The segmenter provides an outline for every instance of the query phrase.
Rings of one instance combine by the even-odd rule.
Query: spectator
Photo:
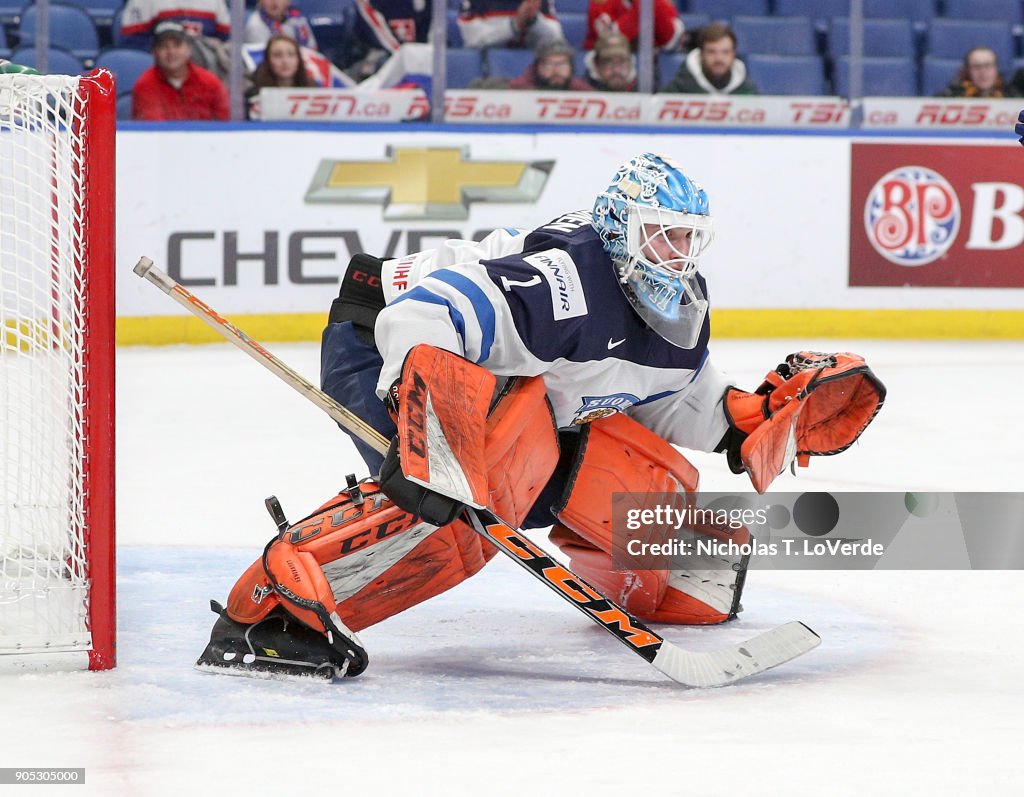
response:
[[[1024,96],[1024,66],[1015,71],[1010,81],[1010,84],[1018,96]]]
[[[1019,93],[1014,85],[1005,81],[998,69],[997,56],[994,51],[986,47],[975,47],[968,51],[954,81],[936,96],[943,97],[975,97],[990,98],[1017,97]]]
[[[329,55],[356,81],[361,81],[376,72],[390,56],[397,52],[402,44],[416,42],[422,43],[427,41],[431,22],[432,4],[430,0],[355,0],[357,14],[351,31],[342,46]]]
[[[1020,136],[1019,141],[1024,146],[1024,109],[1019,113],[1018,122],[1015,126],[1015,134]]]
[[[729,26],[718,23],[711,23],[701,29],[698,39],[698,46],[690,52],[674,77],[660,91],[667,93],[748,94],[758,94],[758,88],[748,79],[745,64],[736,57],[736,36]]]
[[[153,30],[153,49],[154,65],[141,74],[133,89],[132,119],[149,121],[198,120],[228,120],[230,116],[228,94],[220,80],[209,71],[192,63],[192,43],[183,26],[175,21],[162,21]]]
[[[317,85],[307,71],[299,45],[290,35],[278,33],[273,35],[267,43],[262,61],[252,74],[250,85],[246,92],[250,119],[260,119],[259,96],[260,90],[265,87],[312,87]]]
[[[631,50],[629,40],[616,29],[611,29],[598,38],[593,50],[586,55],[587,80],[594,89],[605,91],[635,91],[637,80],[636,59]]]
[[[257,8],[249,15],[245,27],[245,43],[268,43],[273,35],[281,34],[291,37],[301,46],[316,50],[317,43],[308,19],[298,7],[291,5],[289,0],[259,0]]]
[[[639,33],[639,3],[634,0],[591,0],[588,10],[588,30],[582,49],[589,50],[594,47],[598,38],[606,32],[613,29],[623,34],[631,43],[635,43]],[[684,42],[684,25],[672,0],[655,0],[654,43],[657,48],[666,51],[682,50]]]
[[[122,16],[122,43],[126,46],[150,50],[153,45],[154,28],[163,21],[170,20],[180,23],[193,40],[209,37],[224,41],[230,37],[230,20],[225,0],[126,0]]]
[[[507,87],[511,89],[573,91],[589,91],[593,88],[584,81],[574,76],[574,50],[564,39],[543,43],[536,48],[534,61],[523,74],[511,80]]]
[[[356,0],[355,4],[358,12],[354,27],[355,37],[373,49],[385,50],[389,55],[397,51],[401,44],[413,42],[426,42],[431,24],[432,4],[429,0],[368,0]]]
[[[481,49],[492,47],[524,47],[534,50],[543,43],[564,40],[564,33],[549,0],[462,0],[462,8],[457,21],[465,47]]]

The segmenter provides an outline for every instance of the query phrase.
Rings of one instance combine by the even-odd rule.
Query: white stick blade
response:
[[[710,652],[697,652],[685,651],[665,641],[652,663],[655,667],[670,678],[685,685],[696,687],[723,686],[751,676],[789,661],[819,646],[821,638],[800,621],[793,621],[732,647]]]

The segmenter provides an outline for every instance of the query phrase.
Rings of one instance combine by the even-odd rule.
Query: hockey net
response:
[[[108,71],[85,77],[0,74],[0,666],[104,669],[114,665],[113,333],[114,153],[115,114],[113,81]]]

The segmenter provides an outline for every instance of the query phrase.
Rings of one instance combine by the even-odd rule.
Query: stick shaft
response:
[[[193,315],[203,321],[227,340],[279,377],[283,381],[325,412],[341,426],[381,453],[386,453],[389,442],[371,426],[312,384],[265,348],[154,265],[151,259],[143,256],[134,268],[134,272],[156,286]]]

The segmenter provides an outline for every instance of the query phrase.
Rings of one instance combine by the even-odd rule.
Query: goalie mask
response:
[[[676,163],[667,157],[646,153],[635,157],[619,169],[608,188],[597,197],[593,211],[593,223],[618,272],[622,287],[633,308],[647,324],[670,343],[688,349],[695,345],[707,314],[708,303],[697,277],[699,261],[713,237],[707,196],[703,189],[685,176]]]

